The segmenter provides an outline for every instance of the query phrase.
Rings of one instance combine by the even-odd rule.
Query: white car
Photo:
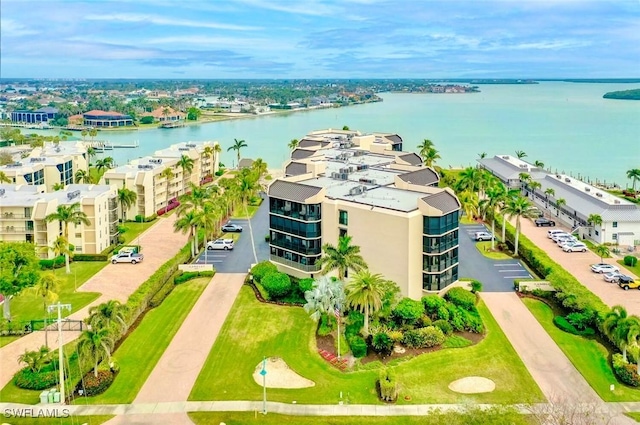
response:
[[[548,238],[552,238],[555,234],[559,234],[560,233],[565,234],[567,233],[562,230],[556,229],[550,229],[552,230],[548,230]]]
[[[479,241],[489,241],[492,239],[493,235],[491,233],[482,231],[480,232],[475,232],[474,236],[474,240]]]
[[[587,247],[585,244],[580,242],[575,242],[577,243],[568,244],[564,245],[562,249],[566,252],[585,252],[587,251]]]
[[[572,236],[568,233],[564,232],[559,232],[552,235],[551,239],[557,242],[557,240],[563,238],[568,238]]]
[[[209,241],[207,244],[207,249],[210,250],[233,250],[234,246],[234,242],[233,239],[218,239],[214,241]]]
[[[570,235],[568,236],[561,236],[556,239],[556,243],[561,247],[566,244],[569,243],[579,242],[577,241],[579,240],[575,237]]]
[[[591,265],[591,268],[592,272],[597,273],[619,272],[619,268],[613,265],[608,264],[604,263],[597,263],[599,264],[595,264]]]
[[[603,279],[607,282],[613,283],[617,283],[619,279],[622,274],[616,271],[614,272],[610,272],[603,274]]]

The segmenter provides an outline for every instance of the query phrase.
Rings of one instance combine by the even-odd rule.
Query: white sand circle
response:
[[[495,391],[495,383],[491,380],[487,378],[473,376],[475,377],[467,377],[451,382],[448,387],[451,390],[458,393],[469,394],[485,393]]]
[[[283,388],[287,389],[306,388],[315,386],[314,382],[303,377],[291,370],[284,360],[278,357],[269,357],[266,362],[266,375],[265,384],[267,388]],[[261,386],[263,385],[263,377],[260,372],[263,370],[263,362],[260,362],[256,367],[253,374],[253,377],[256,383]]]

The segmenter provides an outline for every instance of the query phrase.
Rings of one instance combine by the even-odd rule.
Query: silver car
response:
[[[617,283],[619,279],[622,274],[616,271],[613,272],[603,273],[603,279],[607,282],[613,283]]]

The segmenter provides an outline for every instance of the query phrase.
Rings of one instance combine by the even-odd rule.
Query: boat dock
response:
[[[119,148],[135,148],[139,147],[139,143],[137,139],[131,143],[115,143],[108,141],[95,140],[91,141],[82,141],[85,146],[94,148],[94,149],[103,151],[106,150],[111,150]]]

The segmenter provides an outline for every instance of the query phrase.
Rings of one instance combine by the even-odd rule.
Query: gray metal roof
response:
[[[412,165],[416,165],[417,166],[423,164],[422,160],[419,155],[418,155],[414,153],[407,153],[409,154],[400,155],[399,158],[407,162]]]
[[[298,149],[300,148],[296,149],[292,152],[291,157],[293,159],[301,159],[306,158],[313,155],[316,152],[312,150]]]
[[[439,210],[444,214],[447,214],[456,210],[460,209],[460,204],[457,198],[453,195],[446,191],[424,197],[421,199],[429,205]]]
[[[281,180],[277,180],[269,186],[269,196],[271,197],[303,203],[309,198],[319,193],[322,189],[322,187],[317,187]]]
[[[610,206],[600,214],[604,222],[605,221],[630,222],[640,222],[640,208],[636,205],[613,205],[615,206]]]
[[[285,175],[290,176],[294,176],[303,174],[307,173],[307,169],[306,164],[302,163],[295,162],[291,162],[290,164],[286,166],[285,173]]]
[[[299,141],[298,148],[304,148],[320,146],[323,147],[331,143],[328,141],[320,140],[306,139],[306,138]]]
[[[408,183],[419,185],[428,186],[439,183],[439,174],[429,167],[426,167],[421,169],[411,172],[399,175],[399,178]]]
[[[384,137],[392,142],[392,144],[399,144],[403,142],[402,138],[399,135],[395,134],[391,134],[389,135],[385,135]]]
[[[528,174],[528,171],[520,168],[496,157],[490,158],[482,158],[477,161],[485,168],[504,181],[511,180],[519,179],[519,175],[524,172]]]

